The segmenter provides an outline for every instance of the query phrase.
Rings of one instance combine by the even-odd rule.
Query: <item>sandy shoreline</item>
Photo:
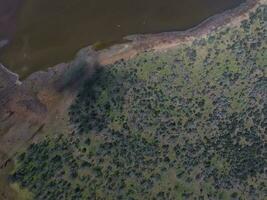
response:
[[[226,24],[230,24],[237,23],[243,19],[245,14],[248,10],[252,10],[256,6],[258,2],[263,2],[267,0],[248,0],[239,6],[235,8],[231,9],[210,17],[198,25],[190,29],[183,31],[166,32],[153,34],[139,34],[127,36],[123,39],[130,41],[122,44],[116,44],[110,47],[93,53],[97,58],[99,64],[102,65],[112,64],[118,60],[123,59],[127,60],[133,57],[137,54],[144,51],[157,51],[166,49],[174,47],[180,44],[188,41],[192,41],[194,38],[205,35],[221,27]],[[93,46],[89,46],[82,49],[78,52],[89,52],[87,56],[90,57],[92,53]],[[35,76],[42,71],[37,71],[27,77]],[[45,71],[50,71],[49,69],[59,66],[57,65],[48,69]]]
[[[239,24],[243,19],[247,17],[249,11],[254,10],[258,3],[265,2],[267,0],[248,0],[239,6],[235,8],[225,11],[224,12],[210,17],[198,25],[190,29],[183,31],[166,32],[155,34],[147,34],[131,35],[124,38],[124,39],[132,41],[130,43],[122,44],[115,45],[107,49],[98,52],[99,57],[99,61],[101,65],[111,64],[117,60],[122,59],[129,59],[133,57],[140,52],[145,51],[153,50],[158,51],[174,47],[178,45],[192,40],[198,37],[206,35],[226,25],[230,26],[235,24]]]

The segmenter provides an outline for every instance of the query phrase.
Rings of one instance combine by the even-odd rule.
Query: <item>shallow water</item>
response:
[[[17,13],[19,8],[22,3],[23,0],[0,0],[0,42],[4,40],[6,40],[14,34],[15,29],[15,25]],[[0,45],[0,49],[1,48],[1,44]]]
[[[11,42],[2,52],[1,61],[12,70],[24,77],[35,71],[49,67],[61,62],[67,61],[73,58],[74,54],[82,47],[99,42],[109,43],[120,40],[124,36],[131,34],[142,33],[152,33],[164,31],[184,30],[196,25],[208,17],[238,5],[244,0],[140,0],[55,0],[25,0],[20,11],[17,15],[17,25],[15,34]]]

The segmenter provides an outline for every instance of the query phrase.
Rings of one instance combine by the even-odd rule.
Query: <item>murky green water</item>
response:
[[[10,45],[2,52],[1,61],[12,70],[24,77],[35,71],[46,68],[58,63],[70,60],[79,49],[85,46],[99,42],[113,42],[119,40],[124,36],[137,33],[152,33],[164,31],[180,30],[184,30],[193,26],[210,16],[236,6],[240,4],[244,0],[25,0],[18,17],[16,33]]]

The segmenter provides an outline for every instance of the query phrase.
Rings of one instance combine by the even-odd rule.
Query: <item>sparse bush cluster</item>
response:
[[[242,23],[240,28],[226,28],[205,38],[197,39],[191,46],[186,45],[160,53],[150,52],[144,53],[129,61],[122,60],[96,73],[93,79],[89,80],[80,91],[74,103],[69,109],[69,117],[75,133],[67,136],[49,136],[40,143],[31,145],[26,152],[20,155],[17,160],[17,167],[11,179],[32,191],[36,199],[167,199],[264,199],[264,192],[266,185],[264,178],[266,163],[266,151],[267,79],[266,75],[267,31],[264,22],[267,13],[266,6],[261,6],[250,18]]]

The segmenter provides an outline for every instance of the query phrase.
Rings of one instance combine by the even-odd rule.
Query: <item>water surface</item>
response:
[[[7,40],[14,34],[15,28],[15,24],[17,16],[17,13],[19,8],[22,3],[23,0],[0,0],[0,41]]]
[[[208,17],[239,5],[244,0],[25,0],[23,5],[17,16],[17,25],[16,32],[11,42],[2,52],[1,61],[12,70],[24,77],[35,71],[49,67],[58,63],[71,60],[76,52],[82,47],[99,42],[109,43],[120,40],[124,36],[131,34],[142,33],[153,33],[165,31],[184,30],[196,25]],[[2,5],[4,0],[0,0]]]

